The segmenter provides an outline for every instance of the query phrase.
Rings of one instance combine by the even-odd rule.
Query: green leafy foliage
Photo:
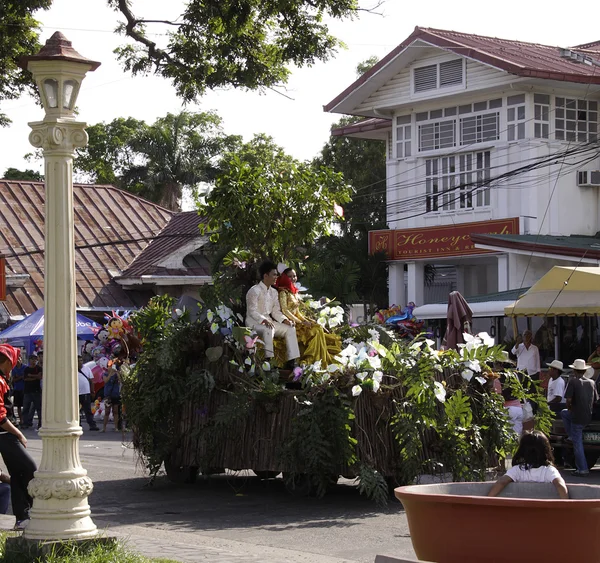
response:
[[[375,501],[380,506],[386,506],[389,498],[389,486],[384,476],[372,467],[364,463],[360,465],[358,477],[359,483],[358,487],[360,493],[365,495],[368,498]]]
[[[93,183],[111,184],[156,202],[172,210],[178,210],[184,190],[197,194],[201,185],[213,181],[219,169],[219,159],[223,152],[230,150],[239,142],[239,137],[225,135],[222,130],[220,117],[211,112],[194,113],[184,111],[177,114],[169,113],[151,125],[132,118],[118,118],[109,123],[99,123],[88,128],[89,142],[86,147],[79,149],[74,165],[76,172],[88,176]]]
[[[43,175],[33,170],[28,169],[24,170],[21,170],[13,168],[8,168],[2,177],[7,180],[14,180],[29,181],[40,182],[44,180]]]
[[[224,156],[222,164],[222,172],[217,175],[215,186],[206,199],[206,203],[198,205],[199,213],[209,219],[206,231],[211,233],[211,240],[220,247],[229,250],[242,249],[248,252],[254,261],[267,257],[274,257],[278,260],[289,261],[303,257],[307,247],[319,237],[328,232],[335,217],[334,205],[346,202],[348,198],[348,191],[340,175],[325,167],[317,167],[297,161],[288,155],[267,136],[257,135],[248,143],[243,144],[239,149]]]
[[[33,86],[31,74],[19,66],[19,57],[36,54],[40,50],[39,37],[39,22],[33,18],[33,14],[38,11],[48,9],[51,4],[51,0],[3,0],[0,4],[0,101],[16,99],[24,92],[29,92],[37,98],[37,94]],[[0,126],[6,126],[11,122],[4,113],[0,113]]]
[[[108,3],[122,14],[126,21],[118,30],[136,42],[117,49],[117,54],[126,69],[134,74],[154,72],[172,81],[180,97],[189,102],[209,89],[228,87],[263,89],[285,83],[291,72],[291,65],[302,67],[330,57],[339,45],[338,41],[329,34],[325,18],[341,19],[350,17],[357,13],[358,3],[352,0],[188,0],[180,17],[174,22],[163,21],[168,38],[166,46],[161,48],[146,32],[148,21],[142,14],[134,14],[128,0],[109,0]]]
[[[176,430],[181,412],[180,407],[183,397],[206,397],[214,387],[214,378],[199,360],[204,357],[204,352],[207,347],[206,328],[199,323],[190,323],[183,317],[172,319],[171,314],[174,304],[173,298],[162,296],[153,299],[146,308],[132,315],[131,322],[142,337],[145,347],[133,370],[121,369],[122,397],[127,409],[127,417],[136,437],[136,446],[152,476],[156,475],[163,462],[178,444],[172,441],[179,435]]]
[[[281,456],[283,463],[292,469],[286,478],[292,481],[299,475],[306,475],[317,496],[323,496],[333,476],[336,481],[341,466],[352,467],[356,462],[356,440],[352,435],[352,423],[354,416],[350,400],[331,384],[322,389],[316,388],[301,404],[301,408],[297,415],[289,438],[283,448]],[[366,486],[364,490],[372,490]]]

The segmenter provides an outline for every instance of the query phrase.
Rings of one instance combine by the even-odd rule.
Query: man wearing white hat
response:
[[[567,408],[562,410],[561,414],[568,437],[572,442],[577,470],[572,474],[576,476],[585,476],[589,474],[589,470],[586,460],[583,445],[583,428],[591,422],[593,406],[598,397],[594,381],[583,377],[589,367],[583,359],[577,359],[569,367],[573,369],[574,376],[570,379],[565,392],[566,404]]]
[[[549,371],[550,378],[548,382],[547,397],[547,401],[550,408],[553,412],[558,413],[564,408],[565,398],[564,400],[565,382],[562,377],[563,369],[563,361],[555,360],[550,363],[545,364],[550,368]]]

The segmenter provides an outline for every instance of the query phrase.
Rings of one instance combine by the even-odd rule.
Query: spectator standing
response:
[[[15,529],[21,530],[25,528],[29,521],[29,510],[32,504],[32,499],[29,494],[27,488],[37,469],[36,464],[26,450],[27,440],[21,431],[8,420],[4,403],[4,398],[9,388],[7,380],[20,355],[20,351],[7,344],[0,344],[0,453],[10,475],[11,497],[12,509],[16,519]]]
[[[12,371],[13,404],[13,410],[16,406],[17,415],[20,427],[24,424],[23,413],[24,385],[24,371],[27,366],[24,366],[20,357],[16,366]]]
[[[119,426],[119,412],[121,404],[120,383],[117,368],[113,365],[109,369],[107,373],[103,378],[105,384],[104,389],[105,409],[102,433],[106,431],[111,409],[113,413],[114,430],[118,432]]]
[[[81,356],[78,356],[78,387],[80,408],[83,410],[90,431],[97,431],[99,430],[94,420],[91,408],[91,396],[94,392],[94,386],[93,375],[90,369],[83,365],[83,360]]]
[[[565,401],[564,396],[566,384],[562,376],[563,370],[563,362],[557,360],[552,361],[554,362],[548,363],[550,378],[548,382],[547,401],[550,408],[553,412],[558,413],[564,408]]]
[[[32,354],[29,358],[29,364],[24,371],[24,398],[23,402],[24,420],[23,428],[31,428],[33,424],[33,419],[36,411],[38,416],[38,431],[41,426],[42,416],[41,417],[42,397],[41,383],[42,377],[42,369],[38,363],[38,357]]]
[[[541,372],[540,361],[540,356],[538,347],[533,344],[532,339],[532,333],[529,329],[523,332],[523,338],[519,335],[511,352],[517,357],[517,369],[526,372],[532,380],[539,380],[540,370]]]
[[[573,369],[574,376],[569,381],[565,392],[566,408],[560,411],[568,437],[572,441],[577,471],[572,472],[574,476],[584,476],[589,475],[589,470],[585,456],[583,444],[583,428],[591,422],[594,403],[598,398],[595,383],[591,380],[583,377],[589,367],[583,359],[577,359],[569,367]]]

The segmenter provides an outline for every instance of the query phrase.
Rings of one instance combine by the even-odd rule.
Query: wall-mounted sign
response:
[[[506,219],[467,223],[451,225],[400,230],[381,230],[369,232],[369,253],[385,252],[390,260],[407,260],[422,259],[490,253],[491,251],[476,248],[469,234],[519,234],[519,218]]]
[[[6,281],[5,262],[5,258],[0,257],[0,301],[6,301]]]

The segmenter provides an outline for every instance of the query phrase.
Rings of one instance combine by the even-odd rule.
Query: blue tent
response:
[[[6,342],[14,346],[24,348],[28,354],[34,351],[35,347],[34,341],[43,339],[44,333],[44,307],[19,322],[0,332],[0,342]],[[95,334],[94,330],[100,329],[100,325],[82,315],[76,314],[77,328],[77,340],[93,340]]]

